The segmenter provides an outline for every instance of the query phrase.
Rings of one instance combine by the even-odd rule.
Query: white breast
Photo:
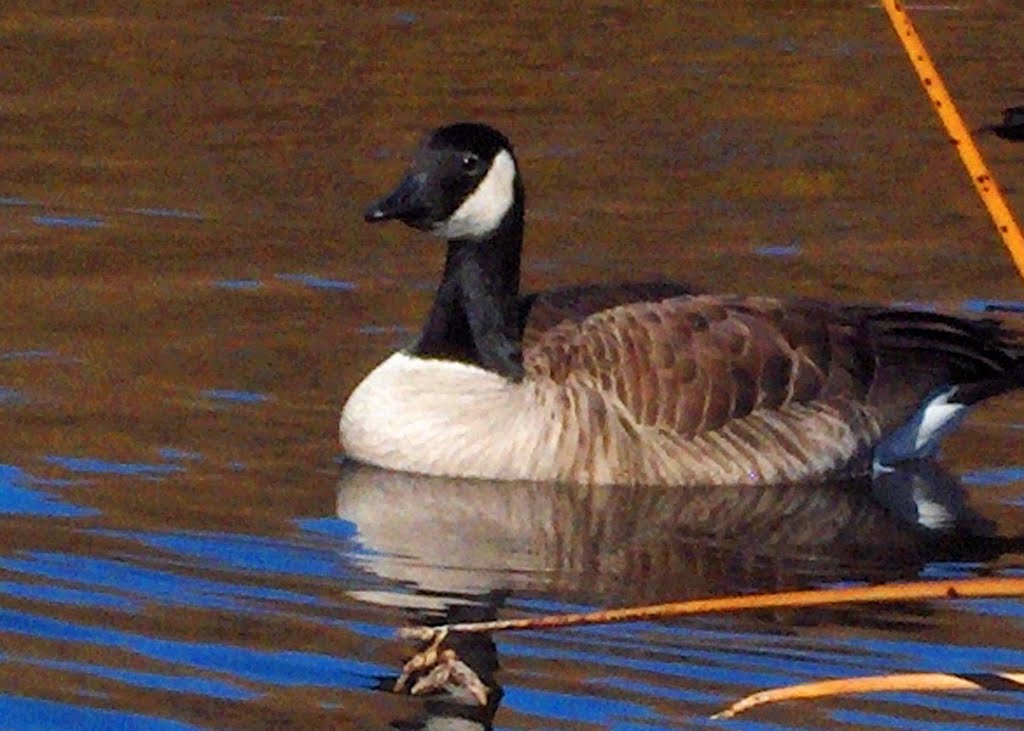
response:
[[[340,423],[340,437],[346,453],[357,460],[391,469],[437,475],[517,479],[557,480],[566,475],[557,466],[558,447],[567,436],[563,421],[556,417],[557,389],[534,382],[512,383],[496,374],[465,363],[418,358],[399,351],[388,358],[360,383],[343,408]]]

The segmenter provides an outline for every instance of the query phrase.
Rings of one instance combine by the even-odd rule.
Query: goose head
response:
[[[422,142],[405,177],[392,192],[367,208],[364,214],[365,220],[372,223],[394,219],[450,241],[482,241],[494,236],[504,225],[522,218],[523,190],[511,144],[505,136],[487,125],[476,123],[458,123],[438,128]]]

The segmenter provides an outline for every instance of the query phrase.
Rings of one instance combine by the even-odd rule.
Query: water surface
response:
[[[1024,723],[1024,708],[1013,694],[869,696],[765,708],[732,722],[708,722],[706,715],[761,687],[835,676],[942,669],[971,673],[1024,668],[1021,605],[1012,600],[770,613],[468,640],[459,650],[496,688],[486,709],[385,693],[411,648],[392,635],[405,622],[518,615],[741,592],[870,581],[1019,574],[1021,562],[1015,543],[933,535],[906,527],[924,505],[938,505],[969,531],[1009,537],[1022,533],[1024,397],[1008,397],[980,408],[948,445],[943,467],[887,485],[850,484],[748,491],[615,491],[422,480],[344,466],[335,439],[339,405],[361,376],[414,332],[429,302],[442,255],[437,243],[397,226],[364,228],[359,211],[397,179],[409,150],[429,127],[458,119],[482,119],[503,128],[515,141],[529,191],[526,287],[667,276],[709,289],[918,304],[1015,315],[1022,288],[880,10],[867,2],[593,4],[567,11],[560,5],[254,4],[180,2],[142,10],[116,0],[63,9],[14,0],[0,9],[2,162],[0,169],[0,650],[0,718],[18,728],[475,728],[1014,729]],[[1020,101],[1017,7],[1010,1],[914,7],[914,17],[972,129]],[[987,135],[978,141],[1016,211],[1024,210],[1020,147]]]

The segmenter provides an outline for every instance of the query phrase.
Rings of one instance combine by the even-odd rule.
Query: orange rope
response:
[[[1024,279],[1024,237],[1005,201],[996,181],[985,165],[984,161],[956,108],[954,103],[903,6],[896,0],[882,0],[882,4],[945,128],[955,146],[976,190],[984,203],[1003,240],[1020,275]]]

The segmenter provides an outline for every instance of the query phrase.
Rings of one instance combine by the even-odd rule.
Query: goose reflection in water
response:
[[[337,515],[353,524],[362,550],[355,563],[393,588],[358,593],[364,601],[409,608],[411,624],[429,624],[493,619],[510,596],[611,607],[741,593],[789,590],[840,582],[916,580],[925,564],[938,560],[986,560],[1003,553],[1022,522],[1002,508],[998,525],[970,507],[959,481],[932,461],[920,461],[873,478],[824,484],[695,488],[638,488],[436,478],[391,472],[349,462],[343,465],[337,496]],[[784,622],[821,625],[902,626],[928,614],[928,607],[911,605],[882,612],[872,607],[813,609],[733,619],[737,622]],[[501,696],[493,676],[499,662],[491,638],[471,635],[452,638],[459,654],[492,689],[489,709],[458,710],[461,719],[485,724]],[[452,713],[457,706],[434,700],[427,713]]]

